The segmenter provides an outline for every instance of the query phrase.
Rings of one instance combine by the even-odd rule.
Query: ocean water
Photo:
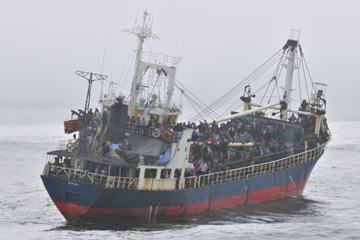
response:
[[[360,121],[338,121],[333,122],[329,118],[329,125],[333,135],[333,139],[314,169],[302,197],[288,199],[246,207],[241,207],[228,211],[224,211],[197,219],[193,218],[184,222],[170,223],[156,223],[137,225],[98,225],[94,224],[76,225],[71,225],[67,223],[50,199],[40,179],[47,152],[56,148],[59,140],[67,138],[63,133],[62,121],[69,115],[67,109],[27,108],[15,109],[1,109],[0,114],[0,234],[0,239],[208,239],[360,239],[360,158]]]

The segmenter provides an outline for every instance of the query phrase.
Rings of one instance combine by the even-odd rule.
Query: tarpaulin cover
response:
[[[116,103],[112,105],[110,109],[110,113],[107,126],[105,135],[107,140],[109,140],[114,143],[120,143],[124,141],[125,137],[126,125],[128,120],[128,116],[127,112],[128,110],[128,106],[120,103]]]
[[[163,164],[167,163],[170,159],[171,155],[171,148],[169,148],[165,153],[165,154],[160,156],[157,161],[157,164]]]
[[[120,143],[118,144],[112,144],[110,145],[110,149],[121,149],[119,148],[123,145]]]
[[[128,137],[128,142],[131,147],[131,150],[125,150],[126,153],[132,153],[147,156],[159,156],[163,154],[169,147],[170,143],[157,139],[154,138],[141,135],[132,135]]]

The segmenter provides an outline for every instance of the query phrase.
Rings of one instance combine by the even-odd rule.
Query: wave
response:
[[[53,142],[54,140],[72,138],[64,134],[63,130],[61,125],[45,125],[41,126],[20,126],[0,127],[0,142]]]
[[[359,145],[360,144],[343,144],[333,145],[333,144],[328,147],[329,152],[330,151],[351,151],[358,152],[360,150]]]

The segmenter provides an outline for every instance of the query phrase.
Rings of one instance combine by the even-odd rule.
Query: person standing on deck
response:
[[[200,174],[201,175],[203,175],[207,173],[208,167],[206,163],[207,162],[205,162],[202,160],[199,166]]]
[[[101,117],[101,114],[97,108],[96,107],[95,112],[94,114],[97,121],[100,121]]]

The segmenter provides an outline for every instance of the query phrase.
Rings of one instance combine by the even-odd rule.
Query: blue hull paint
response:
[[[184,206],[194,205],[211,201],[219,200],[247,193],[248,185],[250,193],[267,189],[289,185],[307,181],[313,168],[318,160],[313,160],[302,165],[282,170],[275,172],[238,180],[231,181],[216,185],[181,190],[161,191],[152,191],[129,189],[122,189],[102,188],[98,186],[79,182],[70,181],[66,178],[42,176],[43,182],[51,198],[55,202],[70,203],[91,208],[147,208],[150,206]]]

